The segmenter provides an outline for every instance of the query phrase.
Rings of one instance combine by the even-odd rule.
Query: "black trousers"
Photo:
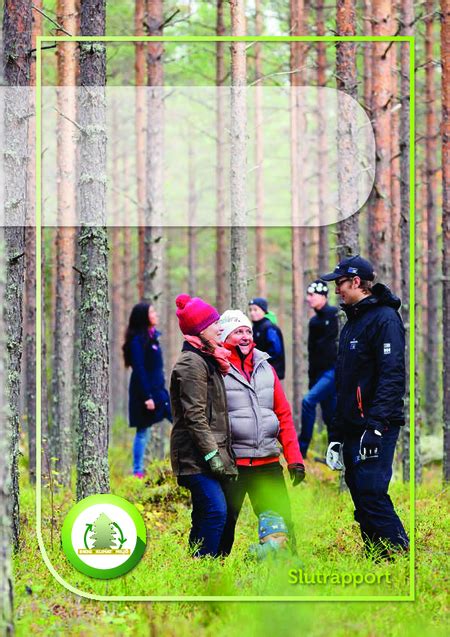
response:
[[[238,466],[239,476],[235,482],[229,482],[222,484],[227,503],[227,518],[220,545],[219,553],[224,556],[228,555],[231,551],[234,541],[236,523],[246,494],[248,494],[254,511],[257,517],[265,511],[271,510],[283,517],[289,531],[289,541],[292,552],[296,555],[296,543],[292,520],[290,502],[283,474],[283,470],[279,462],[255,466]]]
[[[386,541],[395,547],[402,549],[408,549],[409,540],[401,521],[396,512],[388,492],[389,485],[392,475],[392,466],[396,444],[399,434],[399,427],[390,425],[384,428],[382,442],[382,450],[378,458],[361,461],[359,454],[360,436],[353,436],[347,435],[344,440],[343,452],[345,468],[345,479],[351,494],[355,506],[354,517],[360,526],[361,533],[366,549],[370,553],[374,546],[383,554],[387,553],[385,546]]]

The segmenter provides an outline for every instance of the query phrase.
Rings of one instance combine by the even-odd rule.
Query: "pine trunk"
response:
[[[264,154],[264,130],[263,107],[263,83],[262,79],[263,75],[262,43],[256,41],[255,46],[255,157],[256,173],[255,177],[256,181],[256,226],[255,230],[256,270],[257,293],[259,297],[267,297],[266,272],[266,252],[267,248],[265,244],[264,229],[264,174],[263,170]],[[255,5],[255,23],[257,36],[262,35],[263,31],[263,17],[261,4],[261,0],[256,0]]]
[[[392,95],[390,57],[388,53],[389,43],[377,41],[373,43],[372,90],[372,117],[375,135],[376,151],[376,161],[375,196],[372,222],[369,231],[370,243],[369,252],[379,279],[390,285],[392,270],[391,245],[391,208],[390,167],[391,151],[390,146],[391,126],[390,109]],[[393,35],[392,13],[392,0],[373,0],[373,36]]]
[[[394,45],[390,48],[392,92],[393,96],[391,118],[391,205],[392,209],[391,216],[391,226],[392,240],[391,247],[392,269],[392,275],[391,288],[397,296],[401,294],[401,231],[400,227],[401,213],[400,170],[400,151],[399,146],[400,132],[399,128],[400,120],[400,115],[398,107],[398,92],[399,94],[397,62],[398,47]]]
[[[188,292],[191,297],[197,296],[197,238],[196,215],[197,199],[195,178],[194,155],[194,151],[192,142],[190,139],[188,146],[188,225]]]
[[[327,160],[326,127],[327,121],[326,114],[326,98],[325,91],[319,91],[318,96],[319,124],[318,138],[319,172],[319,185],[318,189],[319,205],[319,211],[325,210],[325,205],[327,182]],[[318,267],[319,273],[324,273],[328,271],[329,255],[328,226],[321,223],[319,229]],[[326,44],[323,42],[317,42],[317,84],[320,88],[326,86]],[[316,7],[317,11],[317,35],[321,36],[325,35],[324,11],[324,0],[319,0]]]
[[[81,89],[79,121],[84,133],[81,138],[80,149],[80,169],[79,182],[81,219],[96,225],[82,225],[79,236],[81,281],[80,316],[80,377],[78,454],[77,469],[77,500],[93,494],[109,492],[108,444],[109,440],[108,387],[108,368],[109,364],[108,337],[109,304],[108,295],[108,241],[106,224],[106,112],[104,87],[106,82],[106,51],[103,43],[81,43],[80,64],[80,75]],[[105,0],[81,0],[81,35],[105,35]]]
[[[24,277],[24,231],[27,203],[28,125],[30,109],[28,87],[30,79],[30,57],[32,25],[32,9],[29,0],[6,0],[4,4],[3,35],[4,73],[6,85],[12,87],[6,92],[4,104],[4,193],[5,231],[6,284],[3,321],[5,325],[7,353],[6,368],[6,394],[9,410],[7,419],[9,432],[11,480],[10,485],[12,524],[12,538],[14,549],[18,550],[20,525],[19,516],[19,442],[20,422],[19,409],[21,374],[23,285]]]
[[[410,111],[410,80],[409,43],[400,44],[401,99],[402,107],[400,113],[400,187],[401,209],[400,229],[401,239],[401,292],[402,306],[401,311],[406,330],[406,347],[405,352],[406,374],[406,410],[405,426],[402,431],[402,468],[404,481],[410,481],[410,428],[409,405],[410,353],[409,343],[410,327],[410,289],[409,285],[410,257],[409,241],[410,223],[410,127],[409,123]],[[403,0],[400,9],[400,17],[402,26],[401,35],[413,35],[414,12],[412,0]]]
[[[443,324],[444,328],[443,347],[444,370],[443,374],[444,442],[443,477],[445,482],[450,482],[450,0],[441,0],[441,47],[442,69],[442,163],[443,189]]]
[[[148,94],[147,109],[147,147],[153,151],[146,154],[146,199],[144,288],[144,297],[148,300],[155,302],[162,296],[164,283],[163,268],[164,243],[162,235],[163,207],[163,154],[164,134],[163,67],[163,44],[159,41],[150,41],[147,46]],[[163,4],[162,0],[147,0],[147,14],[148,36],[163,36]]]
[[[304,47],[303,43],[296,42],[291,44],[290,64],[291,76],[291,204],[292,234],[291,252],[292,272],[292,327],[293,411],[294,421],[297,425],[300,421],[300,408],[302,392],[302,381],[304,368],[303,359],[303,340],[304,336],[303,319],[304,279],[303,274],[303,251],[304,229],[300,227],[300,208],[301,196],[303,189],[301,167],[302,140],[301,129],[302,125],[300,95],[298,89],[303,83],[302,67],[304,63]],[[290,30],[293,35],[304,35],[304,7],[303,0],[291,0],[290,7]]]
[[[58,172],[57,189],[58,211],[58,226],[56,230],[56,284],[54,341],[53,350],[52,409],[53,439],[55,447],[52,452],[53,457],[57,457],[56,466],[59,482],[65,486],[70,485],[72,458],[72,442],[71,409],[66,408],[72,404],[73,371],[74,299],[75,228],[76,210],[75,175],[76,171],[76,150],[74,142],[75,129],[72,122],[76,120],[76,43],[64,43],[57,44],[57,72],[58,76],[57,105],[58,111],[64,115],[58,118],[57,131],[57,168]],[[77,26],[75,0],[59,0],[57,6],[57,21],[70,33],[75,33]]]
[[[231,304],[233,308],[246,312],[248,303],[247,292],[248,265],[247,260],[247,246],[248,242],[247,227],[246,172],[247,174],[246,147],[247,121],[246,102],[246,43],[234,41],[231,45],[231,123],[230,127],[231,145],[230,193],[231,209],[231,247],[230,254],[231,272],[230,276],[231,292]],[[243,0],[230,0],[232,36],[245,36],[245,9]]]
[[[426,291],[426,312],[427,316],[425,356],[425,410],[428,428],[433,431],[437,431],[440,417],[438,367],[439,355],[438,351],[439,331],[439,300],[441,276],[439,269],[438,247],[437,240],[437,205],[438,183],[437,148],[439,131],[436,112],[435,69],[433,50],[434,36],[435,4],[434,0],[427,0],[425,12],[428,17],[425,21],[426,28],[425,43],[425,60],[426,88],[425,92],[426,110],[426,175],[427,197],[426,205],[427,211],[427,257],[428,271]]]
[[[216,242],[216,305],[220,313],[225,310],[228,302],[227,285],[227,272],[226,265],[227,261],[226,228],[223,224],[225,209],[225,178],[224,171],[225,121],[225,88],[225,64],[224,53],[225,43],[217,41],[216,46],[216,107],[217,111],[216,120]],[[225,35],[224,14],[223,0],[217,0],[217,10],[216,33],[219,37]]]
[[[354,141],[357,135],[355,128],[356,116],[356,102],[343,98],[338,94],[338,150],[339,209],[344,216],[348,214],[348,210],[356,210],[358,206],[358,199],[357,176],[355,172],[357,165],[354,155]],[[337,56],[336,64],[337,86],[338,90],[351,96],[355,101],[358,97],[356,62],[356,45],[352,42],[338,42],[336,46]],[[349,255],[359,253],[359,238],[358,217],[356,213],[337,223],[337,251],[339,260]],[[337,35],[342,36],[353,36],[356,32],[355,0],[337,0]]]
[[[142,299],[144,295],[145,248],[144,214],[146,202],[146,100],[145,80],[146,76],[146,55],[144,42],[136,42],[135,47],[135,75],[136,95],[135,109],[136,113],[135,125],[136,135],[136,169],[137,189],[138,221],[138,282],[137,286],[138,298]],[[145,19],[145,0],[136,0],[135,7],[135,36],[141,36],[145,35],[144,23]]]

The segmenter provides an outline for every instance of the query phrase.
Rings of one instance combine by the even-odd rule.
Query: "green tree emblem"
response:
[[[92,533],[89,540],[94,541],[93,548],[98,549],[116,548],[116,544],[117,538],[116,539],[117,532],[112,522],[106,514],[101,513],[92,526]]]

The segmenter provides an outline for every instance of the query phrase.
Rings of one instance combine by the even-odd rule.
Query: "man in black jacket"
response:
[[[253,326],[253,339],[257,348],[266,353],[270,356],[269,362],[274,368],[280,380],[285,379],[285,354],[283,336],[279,327],[268,318],[268,303],[266,299],[261,297],[255,297],[249,301],[249,313]]]
[[[314,310],[315,314],[309,321],[308,344],[308,360],[309,390],[302,401],[301,432],[299,438],[300,449],[303,457],[307,457],[307,453],[313,432],[317,405],[320,404],[324,422],[329,430],[335,415],[336,405],[335,370],[337,354],[338,321],[337,317],[338,309],[328,304],[328,285],[317,279],[307,287],[307,303]]]
[[[404,423],[405,361],[405,330],[398,310],[402,302],[383,284],[372,285],[375,275],[371,264],[358,255],[342,260],[334,271],[321,277],[325,281],[334,281],[348,320],[341,332],[336,372],[337,398],[336,417],[330,432],[326,463],[333,469],[341,469],[343,459],[346,480],[355,506],[355,519],[359,524],[367,552],[383,556],[392,555],[392,549],[407,549],[409,544],[407,535],[388,494],[393,459],[400,428]]]

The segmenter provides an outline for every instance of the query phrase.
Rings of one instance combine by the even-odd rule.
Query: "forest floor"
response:
[[[307,481],[295,488],[289,487],[300,555],[259,563],[249,556],[248,546],[257,540],[257,521],[247,500],[240,518],[233,552],[224,562],[210,559],[194,560],[188,554],[187,537],[190,521],[189,493],[178,487],[166,462],[153,462],[143,482],[129,475],[132,432],[111,448],[111,492],[134,502],[146,521],[148,537],[146,553],[140,563],[125,576],[105,581],[92,579],[74,570],[60,550],[60,530],[66,513],[74,503],[72,492],[55,492],[52,514],[50,488],[43,489],[43,538],[50,561],[64,580],[80,590],[101,595],[162,595],[249,596],[299,596],[324,596],[324,602],[226,602],[219,599],[207,602],[171,602],[93,601],[70,593],[54,579],[42,560],[36,538],[34,490],[23,478],[21,488],[22,545],[14,563],[15,582],[16,627],[18,635],[69,635],[109,637],[115,635],[198,637],[213,637],[268,635],[296,636],[306,633],[314,637],[337,637],[357,634],[374,637],[419,635],[444,636],[446,609],[448,525],[448,491],[441,488],[439,467],[433,466],[425,470],[423,483],[416,492],[416,601],[325,601],[330,596],[407,596],[409,592],[409,557],[400,557],[393,563],[376,563],[363,557],[362,545],[348,492],[338,492],[338,477],[322,464],[309,460]],[[311,578],[313,574],[373,573],[380,583],[342,586],[334,584],[293,584],[289,574],[290,569],[300,569]],[[407,529],[409,519],[409,487],[397,479],[392,482],[390,493]]]

